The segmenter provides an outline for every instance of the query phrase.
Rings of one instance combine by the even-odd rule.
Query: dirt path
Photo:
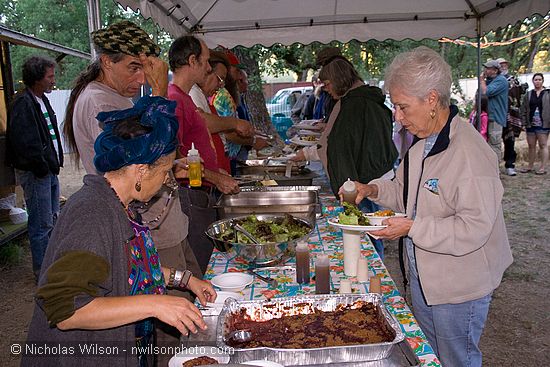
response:
[[[481,347],[484,357],[484,366],[545,366],[550,364],[550,332],[548,327],[550,316],[550,288],[547,283],[550,275],[550,175],[538,176],[531,174],[520,174],[515,177],[501,176],[505,189],[504,208],[509,237],[515,260],[513,264],[506,272],[501,286],[495,291],[485,331],[481,339]],[[0,269],[2,280],[0,287],[0,310],[2,326],[0,330],[0,350],[3,357],[2,366],[18,366],[19,358],[10,353],[10,344],[24,341],[34,305],[32,298],[35,288],[31,270],[30,254],[26,245],[22,262],[15,266]],[[69,196],[81,186],[82,171],[75,171],[69,164],[60,175],[62,195]],[[397,262],[396,244],[389,243],[386,252],[386,263],[396,283],[401,284]]]

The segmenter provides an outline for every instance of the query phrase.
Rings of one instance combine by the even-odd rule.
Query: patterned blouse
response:
[[[131,288],[130,295],[151,294],[166,294],[166,289],[165,280],[162,272],[157,250],[154,244],[149,228],[131,220],[129,220],[135,235],[127,244],[128,255],[128,282]],[[146,319],[136,323],[135,333],[136,337],[136,346],[144,352],[138,352],[138,366],[143,367],[153,366],[151,356],[146,353],[146,347],[153,344],[153,335],[154,327],[151,319]]]

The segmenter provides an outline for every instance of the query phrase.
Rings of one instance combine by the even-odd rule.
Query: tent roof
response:
[[[333,0],[118,0],[119,3],[141,13],[146,18],[151,18],[174,37],[189,33],[197,34],[205,39],[209,46],[220,44],[230,48],[239,45],[248,47],[257,44],[269,46],[275,43],[290,44],[297,42],[308,44],[314,41],[325,43],[335,40],[346,42],[352,39],[363,41],[392,39],[399,40],[408,38],[415,39],[450,37],[457,38],[464,36],[475,38],[477,18],[481,20],[481,33],[522,20],[536,13],[546,15],[550,10],[550,0]]]

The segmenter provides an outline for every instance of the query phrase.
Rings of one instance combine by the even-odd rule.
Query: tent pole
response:
[[[481,126],[481,119],[480,121],[481,115],[481,76],[481,18],[477,16],[476,20],[477,40],[477,69],[478,83],[477,90],[478,92],[476,97],[477,101],[477,107],[476,126],[479,127]]]
[[[88,32],[90,33],[99,29],[101,28],[100,0],[86,0],[87,7],[88,23]],[[92,40],[90,35],[90,52],[93,60],[96,55]]]

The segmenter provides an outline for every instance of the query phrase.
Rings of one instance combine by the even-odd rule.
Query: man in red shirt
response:
[[[205,272],[213,249],[212,241],[206,236],[204,232],[208,225],[217,219],[216,211],[213,207],[216,201],[215,188],[224,193],[239,193],[238,183],[230,176],[220,172],[214,147],[204,119],[199,114],[196,106],[188,94],[194,84],[204,82],[211,68],[208,62],[209,56],[209,50],[204,42],[192,36],[184,36],[175,40],[169,49],[169,64],[173,74],[173,79],[168,88],[168,98],[177,102],[176,113],[179,122],[178,139],[180,143],[179,156],[186,156],[193,142],[204,163],[203,186],[197,189],[184,187],[180,190],[180,197],[184,213],[188,215],[190,221],[189,234],[189,242],[196,256],[203,273]]]

